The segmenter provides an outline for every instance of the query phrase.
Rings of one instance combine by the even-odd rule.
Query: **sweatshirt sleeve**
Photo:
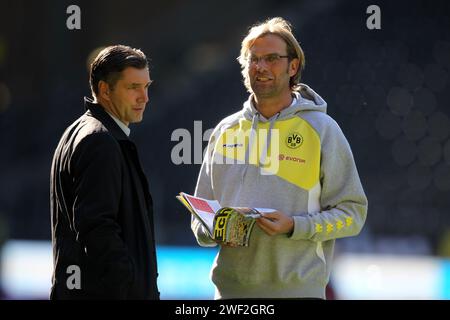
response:
[[[367,213],[368,202],[362,186],[360,180],[350,146],[343,133],[337,123],[330,118],[330,123],[323,134],[321,141],[321,163],[320,176],[321,188],[320,203],[321,211],[314,213],[305,213],[294,216],[294,228],[291,238],[295,240],[304,239],[316,241],[325,241],[340,238],[354,236],[360,232],[365,222]]]
[[[215,199],[212,187],[211,167],[212,165],[212,153],[214,146],[214,135],[212,135],[208,144],[207,150],[205,154],[198,178],[196,187],[194,195],[199,197],[211,200]],[[192,214],[191,221],[191,228],[197,240],[198,244],[205,247],[210,247],[218,245],[214,240],[211,239],[208,233],[205,228],[196,217]]]

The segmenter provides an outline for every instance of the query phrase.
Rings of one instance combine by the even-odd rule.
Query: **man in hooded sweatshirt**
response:
[[[366,218],[368,202],[361,184],[350,147],[338,124],[326,112],[327,104],[318,94],[305,84],[300,83],[300,75],[305,63],[304,53],[293,34],[289,23],[281,18],[273,18],[251,28],[243,41],[239,58],[245,85],[251,94],[241,110],[219,122],[211,137],[199,175],[195,195],[204,198],[217,200],[224,207],[273,208],[274,212],[264,213],[251,233],[248,246],[233,247],[221,244],[212,268],[212,280],[216,288],[215,299],[252,298],[314,298],[325,299],[325,290],[329,280],[335,239],[357,235],[361,230]],[[209,237],[205,229],[197,219],[193,216],[191,227],[200,246],[214,246],[218,243]]]

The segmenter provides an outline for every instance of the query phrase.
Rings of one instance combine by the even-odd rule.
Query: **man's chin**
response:
[[[263,97],[268,96],[272,96],[276,93],[277,89],[272,86],[260,85],[254,85],[253,87],[252,85],[252,90],[255,94],[255,95]]]
[[[139,117],[141,118],[135,118],[130,121],[130,123],[138,123],[142,122],[143,118],[144,117]]]
[[[256,89],[258,90],[253,90],[253,92],[257,98],[271,98],[275,96],[276,96],[276,92],[273,90],[260,90]]]

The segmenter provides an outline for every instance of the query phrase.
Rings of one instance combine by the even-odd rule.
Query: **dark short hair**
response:
[[[121,72],[128,67],[133,67],[139,69],[148,68],[148,61],[145,55],[141,50],[122,45],[115,45],[104,48],[96,57],[90,65],[90,86],[92,91],[95,96],[98,94],[98,84],[101,80],[106,82],[112,90],[121,76]]]

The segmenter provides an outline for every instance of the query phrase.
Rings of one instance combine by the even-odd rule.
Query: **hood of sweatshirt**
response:
[[[267,119],[262,115],[259,112],[254,105],[253,98],[253,93],[249,98],[243,105],[243,113],[245,118],[252,121],[256,116],[258,120],[263,122],[267,122],[280,119],[278,120],[289,118],[301,111],[317,111],[321,112],[326,113],[327,108],[327,104],[320,95],[315,92],[315,91],[305,84],[300,84],[299,89],[293,92],[295,98],[290,106],[282,110],[278,113],[269,119]]]

